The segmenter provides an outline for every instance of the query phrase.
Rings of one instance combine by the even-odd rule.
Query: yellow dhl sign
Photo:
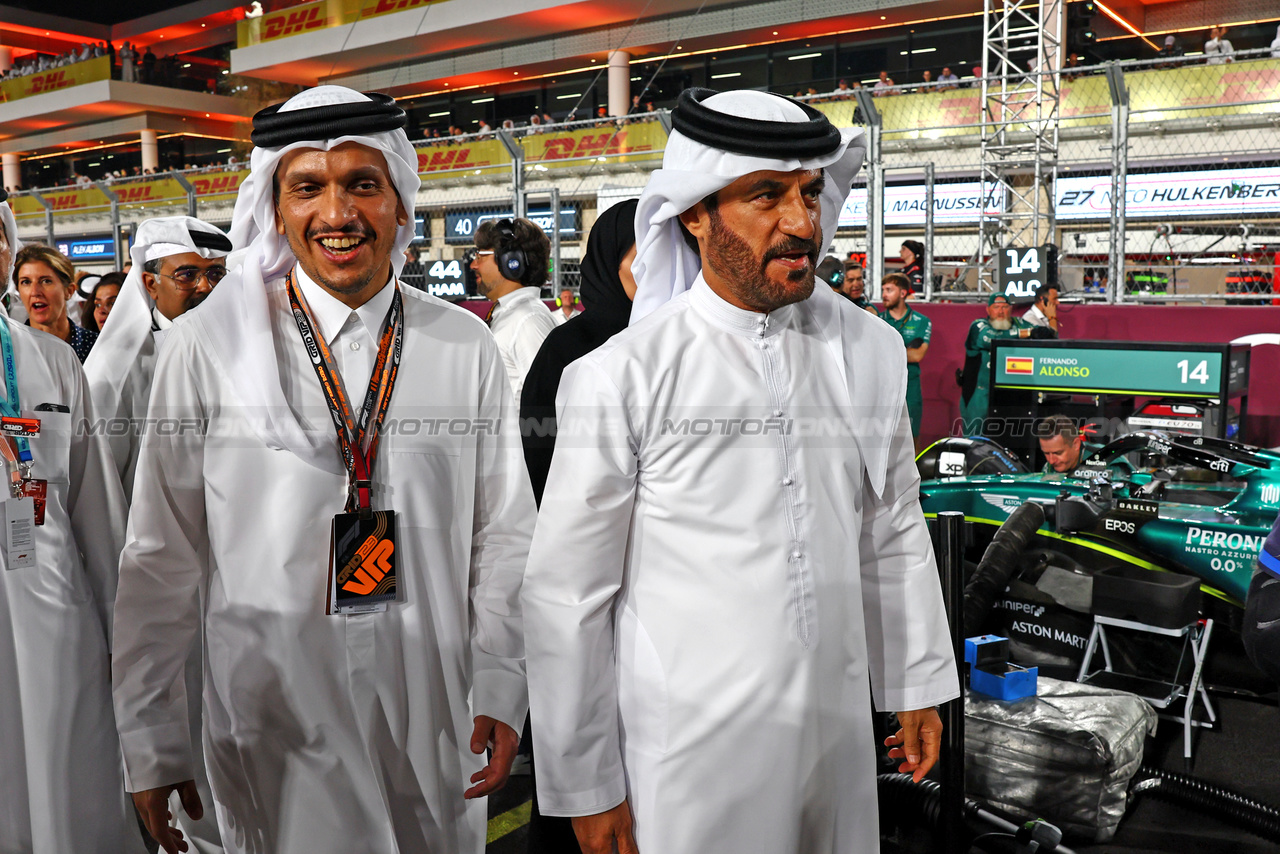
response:
[[[110,75],[110,59],[105,56],[91,59],[42,72],[12,79],[0,81],[0,94],[5,102],[56,91],[85,83],[109,79]]]
[[[111,191],[117,195],[119,203],[124,207],[183,203],[186,199],[186,191],[177,180],[170,178],[116,183],[110,185]],[[96,187],[83,188],[71,188],[46,192],[42,194],[55,214],[97,208],[107,209],[110,205],[108,197]],[[198,196],[208,197],[235,194],[243,180],[249,175],[248,171],[228,171],[187,176],[187,180],[192,184]],[[16,217],[43,215],[45,209],[34,197],[23,195],[10,198],[10,204]]]
[[[1280,97],[1280,60],[1272,59],[1211,66],[1194,64],[1168,69],[1155,69],[1126,73],[1126,82],[1130,91],[1130,114],[1134,122],[1143,121],[1143,110],[1174,110],[1160,114],[1160,120],[1179,118],[1269,112]],[[981,90],[975,87],[938,91],[915,91],[876,98],[875,103],[882,116],[886,138],[927,138],[977,134],[982,120]],[[1059,115],[1063,126],[1107,124],[1111,107],[1106,77],[1096,74],[1061,80]],[[813,104],[839,127],[854,126],[856,104],[853,99]],[[1030,88],[1024,94],[1029,100],[1034,95]],[[1017,93],[1011,95],[1016,109]]]
[[[329,27],[338,26],[397,12],[418,9],[443,0],[335,0],[319,0],[311,3],[294,6],[261,17],[242,20],[238,23],[237,47],[243,47],[306,33]]]

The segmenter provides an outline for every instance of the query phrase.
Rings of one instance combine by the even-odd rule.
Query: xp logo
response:
[[[1263,503],[1274,504],[1280,503],[1280,485],[1270,484],[1263,484],[1260,490],[1260,499]]]

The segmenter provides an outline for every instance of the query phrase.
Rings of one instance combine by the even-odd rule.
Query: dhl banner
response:
[[[1274,111],[1274,102],[1280,99],[1280,59],[1218,65],[1191,64],[1175,68],[1144,70],[1125,74],[1130,93],[1130,114],[1133,121],[1143,121],[1142,112],[1161,109],[1161,120]],[[981,120],[981,97],[979,88],[962,88],[938,92],[916,92],[877,98],[875,102],[882,115],[886,139],[948,136],[976,134]],[[1063,127],[1108,123],[1111,104],[1105,76],[1096,73],[1062,81],[1059,114]],[[838,126],[852,126],[856,103],[852,100],[814,104]],[[1027,98],[1034,96],[1028,87]]]
[[[7,80],[0,81],[0,95],[5,102],[50,92],[90,82],[109,79],[111,70],[109,57],[102,56],[42,72]]]
[[[158,178],[156,179],[114,183],[109,187],[117,196],[122,207],[185,203],[186,191],[175,178]],[[50,204],[55,214],[90,209],[106,209],[111,205],[107,196],[95,187],[85,188],[69,188],[44,192],[43,196]],[[197,196],[210,197],[234,195],[249,171],[228,171],[188,175],[187,179],[195,189]],[[44,208],[35,198],[27,195],[16,195],[9,200],[16,218],[43,216]]]
[[[667,135],[658,121],[629,123],[620,127],[609,125],[528,136],[523,138],[526,163],[553,167],[582,164],[560,163],[555,161],[581,160],[585,158],[607,156],[614,162],[632,162],[660,158],[665,147]]]
[[[370,18],[396,12],[422,8],[434,2],[441,2],[441,0],[364,0],[361,10],[361,18]]]
[[[237,26],[237,46],[241,48],[290,36],[297,35],[323,28],[330,25],[329,0],[318,0],[314,2],[291,7],[255,18],[251,18],[240,21]]]
[[[237,31],[237,46],[241,47],[273,41],[280,38],[303,34],[324,28],[338,26],[397,12],[419,9],[442,0],[318,0],[314,2],[289,7],[260,17],[239,21]]]
[[[511,158],[502,142],[496,139],[471,141],[464,144],[449,144],[435,143],[417,148],[418,172],[425,179],[443,177],[442,173],[473,169],[475,174],[494,174],[510,171]]]
[[[583,159],[607,156],[614,162],[628,162],[660,158],[667,136],[657,121],[629,124],[619,128],[609,125],[592,128],[582,128],[524,136],[519,140],[524,149],[526,164],[552,168],[582,164]],[[434,143],[417,148],[419,173],[426,180],[465,170],[472,170],[474,174],[496,174],[510,169],[511,159],[504,145],[498,139],[481,139],[462,144]]]

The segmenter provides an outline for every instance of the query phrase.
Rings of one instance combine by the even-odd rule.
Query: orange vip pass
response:
[[[0,433],[12,436],[39,436],[41,424],[39,419],[6,416],[0,418]]]

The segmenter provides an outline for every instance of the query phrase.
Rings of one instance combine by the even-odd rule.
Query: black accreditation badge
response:
[[[332,525],[327,613],[333,615],[352,614],[382,611],[397,595],[395,516],[394,511],[374,511],[365,518],[359,513],[343,513],[335,516]]]

